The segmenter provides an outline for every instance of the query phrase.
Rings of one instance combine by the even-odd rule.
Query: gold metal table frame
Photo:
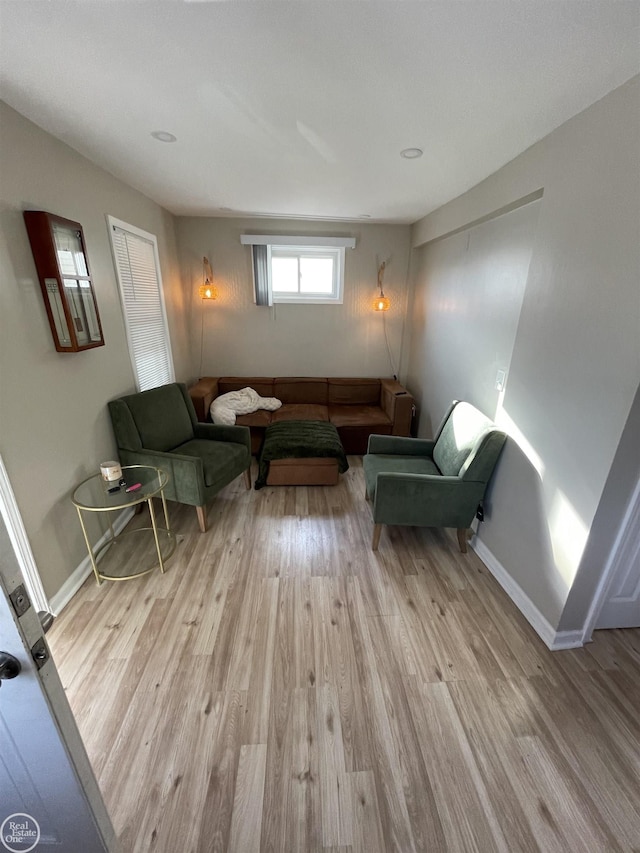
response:
[[[76,507],[97,584],[101,584],[103,580],[120,581],[142,576],[155,570],[158,565],[162,574],[165,570],[165,561],[175,552],[176,542],[175,534],[171,530],[164,491],[169,479],[168,473],[161,469],[150,466],[134,465],[122,467],[123,477],[127,484],[118,491],[108,493],[108,486],[99,472],[81,482],[73,492],[72,501]],[[138,571],[121,575],[105,574],[100,571],[97,564],[102,553],[125,537],[152,531],[157,555],[157,563]],[[94,552],[86,528],[82,512],[107,512],[122,511],[145,502],[149,505],[151,527],[142,527],[116,534],[109,514],[110,537]],[[158,527],[153,501],[154,496],[161,496],[165,523],[165,528]],[[127,493],[126,488],[140,482],[140,489]]]

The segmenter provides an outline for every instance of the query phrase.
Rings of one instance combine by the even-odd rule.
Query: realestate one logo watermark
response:
[[[38,822],[30,815],[23,813],[15,813],[6,818],[0,827],[0,841],[7,850],[22,853],[27,853],[35,848],[40,839],[40,828]]]

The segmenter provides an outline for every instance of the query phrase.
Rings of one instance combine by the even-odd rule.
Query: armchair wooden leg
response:
[[[460,549],[461,553],[467,553],[467,541],[469,537],[470,532],[468,528],[458,528],[457,531],[457,536]]]
[[[206,506],[196,506],[196,510],[201,533],[205,533],[207,529],[206,512]]]
[[[374,524],[372,543],[372,550],[377,551],[378,549],[380,537],[382,529],[382,525],[383,524],[379,523]]]
[[[247,490],[251,489],[251,469],[247,468],[244,472],[243,476],[244,478],[245,485]]]

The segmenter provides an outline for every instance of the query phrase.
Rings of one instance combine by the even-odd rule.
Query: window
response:
[[[335,248],[270,246],[270,256],[271,288],[274,302],[330,302],[343,303],[343,288],[344,248]]]
[[[124,316],[130,355],[138,390],[145,390],[174,381],[174,370],[163,295],[156,236],[108,216],[108,224]]]
[[[355,247],[355,240],[351,238],[315,238],[242,235],[241,243],[252,245],[256,304],[261,305],[270,305],[274,303],[310,303],[341,304],[343,300],[343,291],[345,256],[345,247]]]

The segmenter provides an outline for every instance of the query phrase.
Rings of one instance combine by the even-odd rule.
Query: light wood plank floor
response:
[[[378,853],[421,851],[533,851],[552,852],[640,851],[640,631],[602,631],[582,650],[550,653],[474,554],[459,554],[454,532],[385,528],[378,553],[370,551],[371,524],[359,456],[350,458],[351,468],[337,487],[245,489],[239,479],[216,498],[209,512],[210,532],[200,535],[194,509],[169,505],[180,542],[166,574],[98,587],[90,578],[57,621],[49,635],[52,650],[125,853],[239,851]]]

